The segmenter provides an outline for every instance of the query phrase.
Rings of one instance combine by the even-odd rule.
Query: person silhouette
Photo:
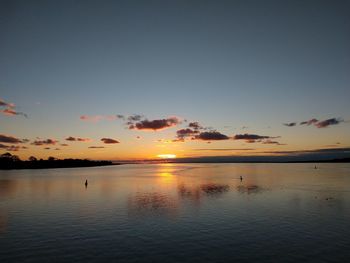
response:
[[[86,189],[88,185],[88,180],[86,178],[85,185]]]
[[[241,175],[240,177],[240,181],[244,180],[243,179]]]

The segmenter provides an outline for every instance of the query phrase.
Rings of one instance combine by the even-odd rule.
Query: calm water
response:
[[[290,262],[349,262],[350,256],[350,164],[320,164],[316,170],[313,164],[162,164],[158,165],[130,165],[90,168],[0,171],[0,262],[95,262],[99,261],[128,262]],[[86,178],[89,182],[88,187],[83,186]]]

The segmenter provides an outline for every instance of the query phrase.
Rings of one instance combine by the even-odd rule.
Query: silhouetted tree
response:
[[[33,156],[30,156],[28,160],[32,162],[38,161],[37,160],[37,158]]]

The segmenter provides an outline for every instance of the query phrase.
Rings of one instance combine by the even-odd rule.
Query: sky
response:
[[[350,73],[350,1],[168,1],[0,1],[0,153],[11,152],[24,160],[33,155],[37,157],[80,158],[118,160],[151,159],[163,154],[175,155],[179,158],[210,156],[288,155],[308,151],[321,151],[329,149],[346,154],[350,152]]]

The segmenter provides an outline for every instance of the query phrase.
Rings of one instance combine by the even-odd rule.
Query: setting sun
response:
[[[176,155],[174,154],[161,154],[157,155],[158,158],[167,159],[171,159],[176,158]]]

